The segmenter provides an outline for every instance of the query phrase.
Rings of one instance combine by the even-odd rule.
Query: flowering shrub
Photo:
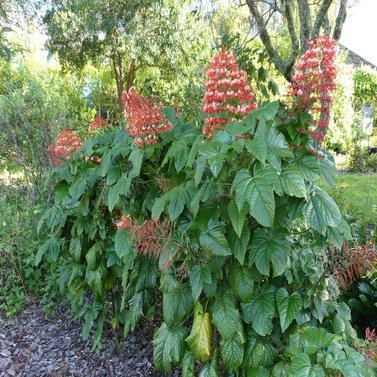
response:
[[[48,151],[50,154],[51,161],[53,166],[57,166],[64,160],[69,160],[72,153],[76,151],[76,150],[84,145],[82,143],[75,131],[69,130],[64,128],[58,135],[55,143],[48,147]]]
[[[100,129],[104,128],[108,126],[108,124],[107,120],[103,118],[98,114],[97,114],[94,119],[89,126],[88,129],[89,132],[94,132]]]
[[[204,97],[204,105],[203,112],[209,115],[205,122],[205,126],[203,133],[211,138],[215,132],[223,128],[225,124],[230,122],[244,119],[247,115],[258,107],[254,100],[254,95],[251,87],[248,83],[244,72],[238,68],[236,57],[223,48],[213,59],[207,72],[208,80],[206,83],[206,91]]]
[[[315,130],[311,131],[311,136],[321,144],[329,125],[330,117],[330,107],[333,100],[331,93],[335,88],[336,68],[335,69],[336,47],[336,42],[327,36],[319,36],[313,41],[309,41],[309,49],[303,54],[298,63],[296,72],[292,80],[289,93],[298,107],[299,111],[305,110],[310,112],[313,116]]]
[[[126,128],[134,139],[137,146],[140,147],[144,144],[156,144],[158,140],[158,135],[170,131],[172,127],[160,110],[151,100],[143,97],[132,87],[127,93],[123,93],[123,99],[126,110],[126,119],[127,121]]]
[[[357,337],[351,325],[350,308],[338,300],[337,281],[322,261],[328,259],[330,245],[340,246],[350,237],[350,230],[333,199],[315,183],[320,179],[331,184],[336,172],[331,155],[323,149],[321,160],[306,149],[311,136],[300,131],[306,124],[306,115],[296,114],[280,102],[270,102],[251,112],[256,107],[245,84],[245,97],[237,97],[229,112],[214,113],[213,119],[225,116],[226,122],[206,122],[205,136],[195,124],[186,124],[169,109],[166,120],[153,105],[132,90],[125,97],[129,134],[123,130],[114,130],[87,141],[81,152],[87,157],[99,156],[102,162],[97,165],[78,156],[56,169],[55,205],[47,210],[39,224],[39,229],[49,235],[35,257],[38,264],[43,256],[58,263],[61,271],[61,286],[69,291],[71,299],[85,314],[84,338],[88,336],[95,321],[94,346],[98,346],[106,316],[110,315],[113,328],[122,328],[125,336],[144,318],[154,314],[161,324],[155,333],[153,343],[155,368],[168,373],[176,365],[182,366],[182,376],[246,376],[250,377],[289,376],[375,376],[369,362],[352,347]],[[223,50],[217,64],[227,64],[218,71],[237,69],[235,61]],[[158,124],[169,125],[170,133],[159,132]],[[150,148],[138,148],[148,141]],[[214,104],[208,94],[207,105]]]

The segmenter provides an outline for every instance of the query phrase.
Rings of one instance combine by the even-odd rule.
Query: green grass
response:
[[[364,221],[371,225],[377,223],[377,174],[340,173],[339,174],[333,188],[327,191],[331,194],[340,206],[345,206],[351,213],[360,214],[360,220]]]

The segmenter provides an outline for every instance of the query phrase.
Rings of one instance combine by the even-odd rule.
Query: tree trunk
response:
[[[112,58],[113,68],[115,76],[117,91],[118,101],[118,105],[120,112],[124,112],[124,104],[122,99],[122,95],[124,90],[124,86],[122,68],[121,59],[117,58],[113,56]]]

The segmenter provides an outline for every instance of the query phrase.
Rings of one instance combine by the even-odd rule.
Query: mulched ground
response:
[[[82,325],[73,319],[67,310],[59,309],[57,316],[53,318],[46,317],[40,304],[30,304],[23,309],[15,319],[7,319],[0,313],[0,376],[35,377],[102,376],[144,377],[149,376],[180,376],[178,371],[163,375],[154,370],[152,357],[153,351],[150,337],[153,331],[145,326],[134,333],[117,345],[111,334],[105,335],[103,351],[99,353],[91,352],[91,340],[84,342],[81,337]]]

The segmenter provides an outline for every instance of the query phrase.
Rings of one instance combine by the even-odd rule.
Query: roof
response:
[[[372,63],[362,57],[353,51],[349,49],[345,46],[341,44],[340,43],[340,47],[341,51],[347,51],[348,53],[346,60],[347,63],[352,65],[356,67],[361,67],[362,65],[366,65],[372,67],[372,68],[376,68],[376,66]]]

